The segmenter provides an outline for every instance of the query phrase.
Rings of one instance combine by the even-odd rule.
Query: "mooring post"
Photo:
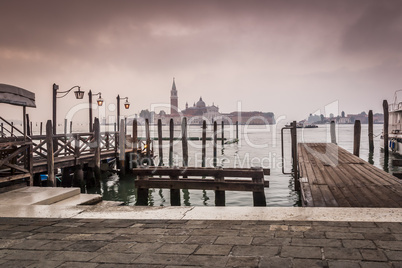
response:
[[[172,117],[170,120],[169,130],[170,134],[169,143],[169,167],[173,167],[173,150],[174,132],[174,123]]]
[[[213,138],[213,166],[216,167],[217,165],[217,123],[218,122],[214,121]]]
[[[205,167],[206,161],[206,120],[203,120],[202,133],[202,167]]]
[[[55,173],[54,162],[54,158],[53,151],[54,153],[53,146],[53,129],[51,120],[48,120],[46,126],[46,135],[47,155],[47,161],[48,181],[48,186],[52,187],[56,187],[55,180]]]
[[[222,133],[221,134],[221,144],[223,148],[224,145],[224,123],[223,118],[221,124],[221,129]]]
[[[330,127],[331,143],[336,144],[336,129],[335,122],[336,121],[332,120],[330,126]]]
[[[125,140],[124,123],[124,119],[122,119],[121,118],[119,130],[120,128],[119,135],[119,161],[120,175],[125,175],[126,168],[125,163],[125,145],[126,141]]]
[[[359,157],[360,146],[361,132],[361,124],[360,120],[355,120],[354,129],[354,134],[353,149],[353,153],[354,155]]]
[[[84,184],[84,174],[82,164],[77,164],[74,169],[73,183],[73,187],[82,187]]]
[[[158,141],[159,157],[159,162],[158,166],[163,166],[163,156],[162,137],[162,123],[161,119],[158,119]]]
[[[371,154],[374,150],[373,131],[373,111],[371,110],[369,110],[368,117],[368,128],[369,146],[369,152],[371,152]]]
[[[147,161],[148,165],[151,165],[150,156],[150,144],[151,142],[150,137],[149,120],[147,119],[145,119],[145,123],[146,137],[146,153]]]
[[[256,206],[266,206],[266,200],[264,188],[262,188],[262,191],[253,191],[253,205]],[[260,170],[261,172],[261,177],[258,176],[252,177],[252,181],[257,184],[261,184],[264,185],[264,175],[262,167],[255,167],[251,169]]]
[[[134,168],[138,167],[138,149],[137,151],[138,145],[138,134],[137,125],[137,121],[136,117],[133,121],[132,139],[133,143],[133,154],[134,152],[133,158],[134,156],[133,162],[133,166]]]
[[[238,131],[238,121],[236,121],[236,140],[240,139],[239,138]]]
[[[225,191],[219,190],[215,190],[215,206],[225,206]],[[214,179],[217,182],[224,182],[224,178],[219,172],[218,174],[220,175],[215,176]],[[220,167],[219,169],[221,170],[222,168]]]
[[[97,118],[95,118],[94,125],[94,132],[95,146],[94,159],[95,163],[94,167],[95,177],[95,182],[97,185],[100,181],[101,177],[101,168],[100,170],[101,162],[101,143],[100,126],[99,119]]]
[[[61,186],[64,187],[70,187],[72,186],[72,182],[70,174],[70,168],[68,167],[66,167],[62,169],[62,179]]]
[[[295,183],[295,189],[296,191],[300,191],[300,185],[298,167],[298,161],[297,142],[297,125],[296,121],[293,121],[292,126],[291,136],[292,138],[292,157],[293,159],[292,164],[293,172],[293,176]]]
[[[384,146],[384,154],[387,158],[389,154],[388,144],[389,134],[389,132],[388,134],[389,128],[389,108],[387,100],[384,100],[383,103],[384,122],[383,130]]]
[[[185,116],[182,121],[182,127],[181,125],[182,131],[182,144],[183,162],[183,166],[186,167],[188,166],[188,149],[187,132],[187,119]]]
[[[26,114],[26,128],[28,129],[24,130],[24,134],[25,132],[27,136],[28,134],[28,136],[31,135],[31,127],[29,119],[29,114]]]
[[[137,188],[137,198],[136,205],[141,206],[146,206],[148,205],[148,201],[149,189],[147,188]],[[143,176],[139,176],[138,179],[138,180],[142,180],[147,179]]]

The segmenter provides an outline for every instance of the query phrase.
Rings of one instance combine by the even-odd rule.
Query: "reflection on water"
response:
[[[280,127],[250,126],[246,129],[242,126],[239,134],[239,143],[225,144],[223,148],[219,141],[218,148],[217,165],[228,168],[248,168],[254,166],[260,166],[271,169],[271,176],[265,176],[265,180],[269,180],[271,187],[264,189],[268,206],[284,207],[301,206],[299,193],[294,191],[294,181],[289,175],[283,175],[281,161]],[[115,174],[104,174],[100,187],[89,189],[88,192],[102,194],[104,200],[120,201],[127,205],[136,205],[136,190],[134,186],[134,177],[129,174],[120,178]],[[367,125],[362,125],[361,148],[360,154],[362,158],[377,167],[389,172],[396,172],[398,168],[392,166],[391,160],[398,157],[391,154],[389,158],[385,158],[379,147],[381,140],[375,136],[375,149],[373,153],[369,153]],[[184,190],[181,193],[182,206],[214,206],[214,191],[206,190]],[[329,142],[329,125],[321,125],[317,128],[298,130],[298,142]],[[353,125],[337,125],[338,145],[352,153],[353,147]],[[226,206],[253,206],[252,192],[228,192],[226,194]],[[150,189],[149,205],[154,206],[170,206],[170,189]],[[202,167],[201,141],[189,141],[189,166]],[[290,136],[286,133],[284,140],[285,160],[284,158],[285,171],[289,171],[291,167],[290,146]],[[213,167],[213,146],[212,141],[207,141],[206,156],[206,166]],[[181,141],[175,141],[174,146],[174,165],[182,163],[181,152]],[[202,129],[197,126],[188,126],[188,137],[201,137]],[[225,137],[232,140],[235,135],[233,129],[225,127]],[[168,141],[163,141],[163,156],[169,156]],[[382,125],[374,125],[374,135],[382,132]],[[163,126],[163,136],[168,138],[169,134],[168,126]],[[212,137],[211,128],[208,128],[207,137]],[[151,136],[157,133],[155,128],[151,128]],[[154,142],[155,152],[159,150],[156,142]],[[139,128],[139,136],[145,136],[140,133],[144,129]],[[175,136],[180,136],[180,131],[176,131]],[[168,159],[163,159],[163,163],[169,163]],[[157,157],[154,162],[159,163]]]

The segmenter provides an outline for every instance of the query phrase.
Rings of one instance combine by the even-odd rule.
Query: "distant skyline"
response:
[[[84,100],[76,101],[72,93],[58,101],[58,123],[75,106],[88,103],[88,90],[102,93],[107,116],[113,112],[117,94],[130,99],[131,110],[122,110],[122,115],[133,115],[156,104],[169,104],[173,76],[175,77],[179,98],[179,108],[184,109],[186,101],[190,105],[201,96],[207,105],[216,104],[223,113],[237,110],[239,103],[243,111],[275,112],[276,117],[283,116],[289,121],[306,119],[308,115],[329,106],[334,110],[357,113],[371,109],[376,113],[382,113],[382,99],[392,102],[394,91],[402,88],[402,1],[347,0],[331,1],[300,0],[200,1],[112,1],[98,0],[76,1],[27,0],[17,1],[0,0],[0,33],[0,82],[24,88],[36,94],[37,109],[28,109],[32,122],[51,120],[51,102],[52,84],[57,83],[62,91],[78,85],[86,92]],[[6,104],[0,104],[2,117],[19,119],[19,109]],[[85,122],[87,113],[81,110],[74,119]]]

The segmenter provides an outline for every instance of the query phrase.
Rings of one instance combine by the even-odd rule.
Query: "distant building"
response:
[[[215,122],[219,123],[223,122],[227,124],[231,124],[237,121],[241,124],[275,124],[274,113],[252,112],[234,112],[227,114],[223,114],[219,112],[219,107],[214,104],[207,106],[202,97],[190,107],[187,102],[183,111],[178,108],[178,93],[174,77],[170,97],[170,114],[166,114],[163,110],[154,115],[155,122],[160,118],[163,124],[169,124],[170,119],[173,119],[174,124],[180,124],[183,116],[187,118],[188,124],[202,124],[203,120],[205,120],[209,123]]]

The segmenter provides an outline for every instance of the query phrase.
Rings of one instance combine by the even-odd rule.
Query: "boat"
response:
[[[298,124],[297,122],[296,128],[318,128],[318,126],[314,124],[308,124],[300,122]],[[293,126],[291,124],[287,124],[286,126],[285,124],[285,127],[289,127]]]
[[[393,153],[397,154],[402,155],[402,121],[401,123],[402,117],[402,100],[401,103],[398,99],[398,93],[402,91],[402,90],[397,90],[394,94],[394,102],[388,105],[389,116],[388,131],[388,150]],[[384,146],[382,141],[381,146],[382,150]],[[383,135],[381,135],[381,139],[383,139]]]

